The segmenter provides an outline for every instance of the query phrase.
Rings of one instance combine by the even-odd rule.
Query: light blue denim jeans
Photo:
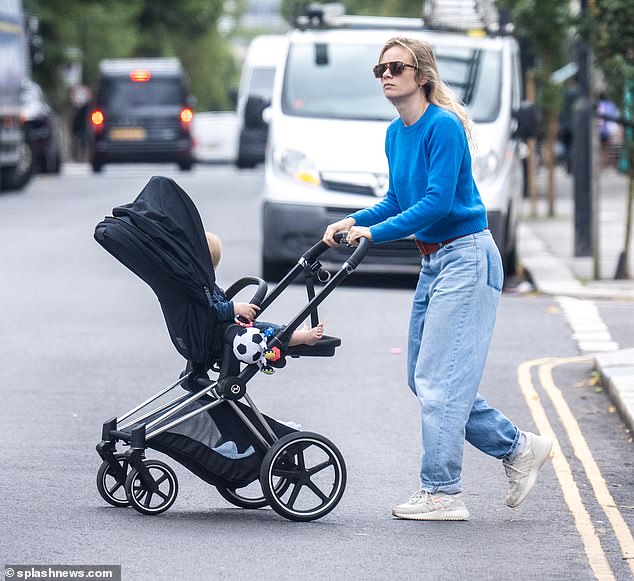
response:
[[[408,383],[420,402],[422,431],[421,488],[430,492],[458,493],[462,490],[461,478],[465,440],[486,454],[498,458],[505,458],[513,453],[518,443],[520,430],[499,411],[489,406],[478,391],[495,323],[497,306],[503,283],[503,273],[500,255],[488,229],[460,238],[442,247],[436,252],[422,258],[422,268],[414,298],[410,322],[408,346]]]

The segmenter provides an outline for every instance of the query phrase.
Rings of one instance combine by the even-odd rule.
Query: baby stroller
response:
[[[261,361],[245,364],[234,353],[234,341],[246,332],[238,322],[216,327],[210,306],[215,277],[201,219],[190,197],[171,179],[153,176],[133,203],[114,208],[112,214],[96,226],[95,239],[111,254],[146,282],[158,297],[173,345],[187,361],[186,368],[175,382],[121,416],[105,421],[97,451],[103,461],[97,473],[97,488],[104,500],[115,507],[131,506],[142,514],[157,515],[171,508],[178,494],[178,479],[170,466],[159,460],[145,458],[148,447],[169,456],[214,487],[229,502],[243,508],[260,508],[268,505],[285,518],[297,521],[310,521],[328,514],[339,502],[346,486],[346,467],[341,453],[331,441],[316,433],[300,431],[261,413],[247,393],[247,383],[260,371]],[[267,353],[276,355],[270,366],[281,370],[289,357],[332,357],[341,339],[325,336],[313,346],[302,345],[287,347],[289,337],[309,316],[314,327],[318,322],[318,306],[356,268],[367,252],[369,242],[364,240],[332,278],[317,260],[329,247],[321,241],[308,250],[270,293],[264,280],[254,277],[242,278],[225,291],[229,299],[250,286],[256,287],[250,302],[260,306],[259,316],[303,273],[308,297],[305,306],[289,323],[264,340]],[[326,285],[316,294],[315,281]]]

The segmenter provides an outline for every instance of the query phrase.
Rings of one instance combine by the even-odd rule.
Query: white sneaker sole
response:
[[[458,508],[454,509],[446,509],[438,510],[426,513],[409,513],[401,512],[395,509],[392,510],[392,515],[398,519],[409,520],[442,521],[465,521],[469,519],[469,511],[465,508]]]

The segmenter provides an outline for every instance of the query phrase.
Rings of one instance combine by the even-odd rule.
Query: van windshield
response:
[[[117,78],[103,79],[99,94],[100,104],[105,104],[112,109],[127,109],[135,107],[170,106],[181,106],[186,98],[180,79],[166,77],[154,78],[146,82],[133,82],[127,78],[121,77]]]
[[[335,44],[299,44],[291,45],[285,76],[282,103],[284,114],[312,117],[372,120],[392,120],[396,115],[395,109],[383,95],[380,83],[373,75],[371,70],[380,52],[381,45]],[[452,88],[467,107],[474,122],[493,121],[498,115],[501,80],[501,56],[498,50],[440,46],[434,48],[441,77]]]

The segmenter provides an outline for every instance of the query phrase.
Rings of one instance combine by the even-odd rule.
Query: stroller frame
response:
[[[306,521],[321,518],[337,505],[345,490],[346,468],[342,455],[333,443],[319,434],[288,429],[286,435],[279,435],[266,417],[259,410],[247,392],[246,385],[259,371],[258,364],[241,364],[233,353],[231,343],[241,326],[230,324],[225,327],[222,357],[219,365],[190,361],[179,379],[120,416],[107,420],[102,426],[102,438],[96,449],[103,461],[97,475],[97,485],[100,495],[110,504],[121,507],[130,505],[142,514],[160,514],[171,507],[177,496],[178,482],[174,471],[164,462],[145,459],[145,450],[154,438],[195,417],[223,404],[228,404],[251,434],[263,457],[259,475],[262,494],[255,495],[238,485],[224,481],[212,482],[227,501],[243,508],[259,508],[269,505],[279,514],[291,520]],[[300,257],[295,265],[269,294],[267,283],[256,277],[244,277],[226,289],[228,300],[249,286],[257,286],[257,290],[250,302],[260,306],[259,316],[293,283],[303,274],[308,297],[307,303],[294,318],[267,341],[267,349],[277,347],[285,354],[273,365],[279,369],[285,366],[287,357],[316,356],[332,356],[340,342],[338,338],[325,336],[313,346],[302,345],[284,349],[293,333],[306,318],[310,317],[313,327],[319,322],[318,307],[337,286],[354,271],[366,254],[371,243],[362,238],[358,247],[333,276],[322,267],[319,258],[329,247],[321,240]],[[150,410],[152,404],[179,386],[185,388],[187,392]],[[309,488],[316,500],[300,506],[296,504],[303,488]],[[330,471],[324,490],[313,481],[323,469]],[[319,455],[320,463],[308,467],[305,455],[310,452]],[[192,411],[181,413],[184,409],[204,398],[204,402]],[[124,452],[116,451],[119,441],[130,447]],[[315,293],[315,280],[325,285],[319,293]],[[209,370],[219,373],[216,379],[209,379]],[[336,240],[345,245],[345,235],[338,235]]]

